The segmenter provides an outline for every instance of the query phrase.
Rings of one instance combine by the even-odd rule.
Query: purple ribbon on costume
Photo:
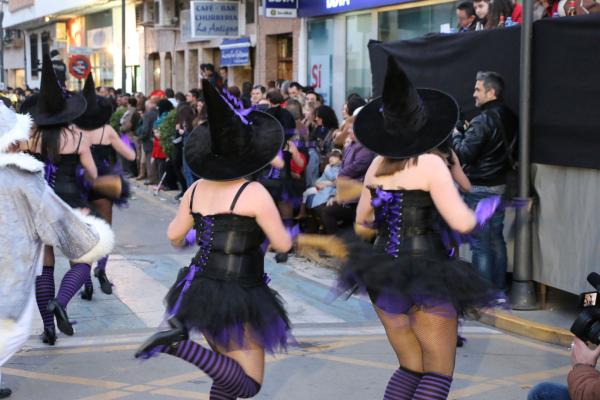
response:
[[[174,306],[170,312],[171,316],[175,316],[180,309],[182,300],[184,295],[190,287],[193,280],[197,272],[201,271],[202,267],[194,265],[191,265],[189,269],[188,273],[184,279],[176,287],[184,286],[181,290],[180,294]]]
[[[475,214],[478,227],[483,227],[491,218],[501,203],[501,196],[496,195],[494,196],[488,197],[481,200],[478,203],[475,210]]]
[[[376,194],[375,198],[372,199],[371,203],[374,209],[382,206],[383,203],[389,203],[393,198],[393,194],[384,190],[381,188],[377,188],[376,190]]]
[[[196,243],[196,239],[197,235],[196,234],[196,230],[193,228],[189,230],[185,237],[184,242],[184,246],[186,247],[194,245]]]
[[[131,141],[127,135],[123,134],[121,134],[120,137],[121,141],[132,149],[135,150],[135,146]]]
[[[255,110],[255,106],[251,106],[250,108],[245,108],[242,102],[236,97],[230,93],[227,89],[223,88],[220,94],[223,99],[228,106],[241,120],[245,125],[252,125],[252,121],[250,121],[247,117],[251,112]]]
[[[263,280],[265,285],[268,285],[271,281],[271,279],[267,273],[264,273],[263,276]]]
[[[397,257],[399,251],[400,239],[400,233],[402,221],[402,209],[403,193],[386,191],[381,188],[376,188],[375,195],[371,202],[373,208],[378,208],[381,210],[376,215],[380,221],[375,221],[379,224],[384,221],[385,221],[388,228],[388,242],[385,248],[386,253],[394,257]]]
[[[54,188],[55,183],[56,173],[58,169],[56,165],[51,162],[47,162],[46,164],[45,162],[44,172],[44,176],[46,181],[50,187]]]
[[[90,192],[92,188],[92,184],[85,176],[85,171],[84,167],[79,163],[76,168],[76,180],[77,184],[81,191],[81,198],[88,201]]]

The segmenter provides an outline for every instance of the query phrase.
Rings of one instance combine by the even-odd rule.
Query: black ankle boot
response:
[[[44,328],[44,332],[39,336],[43,343],[45,343],[51,346],[55,345],[56,339],[56,332],[54,328]]]
[[[288,253],[277,253],[275,257],[275,261],[278,263],[284,263],[288,261]]]
[[[82,299],[87,301],[91,301],[93,297],[93,287],[87,288],[89,287],[84,286],[84,288],[80,293],[80,295]]]
[[[101,289],[104,294],[111,295],[112,293],[112,284],[109,280],[106,274],[105,270],[101,269],[97,266],[94,270],[94,276],[97,277],[100,284]]]
[[[2,399],[10,397],[12,393],[11,389],[7,388],[4,388],[0,389],[0,399]]]
[[[172,329],[155,333],[142,344],[135,354],[135,358],[139,358],[149,354],[155,348],[159,346],[169,346],[188,339],[189,337],[188,331],[182,323],[174,318],[171,318],[168,322]]]
[[[48,311],[52,312],[55,316],[57,324],[58,329],[65,334],[69,336],[73,336],[74,332],[72,325],[69,320],[65,309],[54,299],[49,302],[47,307]]]

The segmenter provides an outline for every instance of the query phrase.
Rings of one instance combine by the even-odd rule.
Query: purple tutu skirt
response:
[[[200,332],[211,342],[227,350],[248,348],[248,338],[270,353],[285,351],[291,337],[291,325],[279,294],[265,283],[248,286],[235,281],[227,281],[214,279],[198,274],[180,299],[184,279],[189,271],[189,266],[181,269],[176,282],[169,291],[165,299],[168,310],[178,309],[174,317],[183,322],[189,331]]]
[[[429,312],[437,313],[450,318],[459,317],[478,318],[478,310],[486,308],[507,307],[506,295],[485,279],[470,263],[454,258],[448,257],[446,251],[400,251],[396,257],[392,257],[383,250],[357,238],[346,240],[349,254],[339,273],[337,286],[338,294],[349,295],[357,291],[368,294],[372,302],[384,311],[394,314],[405,314],[415,308]]]

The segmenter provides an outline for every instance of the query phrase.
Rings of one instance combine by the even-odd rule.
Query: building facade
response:
[[[369,40],[391,41],[411,39],[433,32],[445,32],[456,26],[455,2],[451,0],[402,1],[392,0],[299,0],[299,15],[303,18],[306,46],[305,59],[301,61],[304,69],[299,72],[300,81],[315,88],[337,112],[341,112],[346,96],[351,93],[357,93],[365,97],[371,96],[372,85],[368,45]]]
[[[9,0],[8,7],[4,20],[5,36],[5,75],[8,86],[20,86],[39,87],[42,55],[52,50],[58,50],[64,62],[69,64],[69,57],[75,54],[83,54],[90,59],[95,81],[100,85],[122,87],[122,61],[121,55],[122,27],[124,23],[126,30],[126,61],[127,78],[126,87],[131,90],[143,83],[140,74],[138,37],[141,33],[136,22],[136,1],[126,1],[125,22],[121,17],[121,1],[69,0],[54,1],[40,0]],[[76,89],[81,83],[69,74],[67,84],[69,88]]]

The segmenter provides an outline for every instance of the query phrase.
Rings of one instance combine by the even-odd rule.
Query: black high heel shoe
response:
[[[189,335],[187,330],[181,322],[174,318],[171,318],[168,322],[172,329],[165,331],[157,332],[145,341],[135,353],[135,358],[139,358],[144,356],[150,354],[153,349],[159,346],[168,346],[189,339]]]
[[[92,287],[88,289],[88,288],[84,286],[84,288],[80,293],[81,299],[88,301],[91,301],[93,297],[93,287]]]
[[[2,399],[10,397],[12,393],[11,389],[7,388],[1,388],[0,391],[0,399]]]
[[[51,346],[55,345],[56,339],[56,332],[54,328],[44,328],[44,332],[40,335],[40,340],[41,338],[42,342]]]
[[[55,316],[57,324],[58,329],[65,334],[69,336],[73,336],[74,332],[72,325],[69,320],[65,309],[54,299],[49,302],[47,307],[48,311],[52,312]]]
[[[112,293],[112,284],[109,280],[106,274],[105,270],[101,269],[97,266],[94,270],[94,276],[97,277],[100,284],[101,289],[104,294],[111,295]]]

